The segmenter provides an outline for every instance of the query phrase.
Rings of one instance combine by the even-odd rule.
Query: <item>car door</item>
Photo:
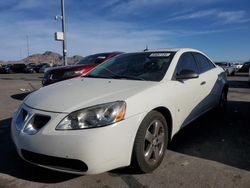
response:
[[[195,59],[199,67],[200,71],[200,75],[201,83],[202,83],[200,93],[204,97],[203,102],[204,100],[204,105],[202,109],[202,112],[204,112],[215,106],[218,100],[220,94],[221,88],[221,84],[218,83],[218,74],[215,65],[206,57],[202,54],[196,52],[194,53],[193,54]]]
[[[200,91],[203,87],[201,82],[202,82],[200,78],[195,78],[183,80],[177,80],[176,77],[183,70],[190,70],[194,72],[199,73],[199,70],[192,53],[186,52],[181,55],[177,64],[176,67],[173,77],[173,81],[175,82],[174,87],[175,103],[177,121],[176,123],[180,126],[179,128],[184,126],[186,125],[194,119],[199,116],[203,107],[203,102],[204,94]]]

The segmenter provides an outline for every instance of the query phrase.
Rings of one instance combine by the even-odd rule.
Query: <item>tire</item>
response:
[[[225,109],[227,105],[227,96],[228,90],[225,86],[225,88],[223,88],[222,93],[221,93],[219,102],[218,107],[220,110],[225,110]]]
[[[168,140],[168,128],[166,120],[162,114],[156,111],[151,111],[144,119],[138,129],[135,140],[133,149],[131,166],[135,168],[135,170],[141,173],[147,173],[152,171],[158,167],[161,163],[164,157],[165,152],[165,148],[167,148]]]

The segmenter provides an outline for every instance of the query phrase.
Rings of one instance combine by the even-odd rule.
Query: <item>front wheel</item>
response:
[[[133,151],[132,162],[132,166],[136,167],[137,170],[143,173],[151,172],[152,171],[158,167],[161,163],[164,157],[165,149],[167,147],[168,135],[168,129],[166,120],[162,114],[156,111],[151,111],[144,119],[141,124],[139,128],[135,139]]]

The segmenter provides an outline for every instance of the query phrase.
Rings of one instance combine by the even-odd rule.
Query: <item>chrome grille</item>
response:
[[[42,128],[43,126],[47,124],[50,119],[50,117],[48,116],[43,115],[39,115],[35,114],[32,119],[33,120],[33,124],[32,124],[35,129],[38,130]]]
[[[17,130],[21,131],[22,129],[25,133],[25,129],[30,129],[34,130],[34,134],[37,132],[48,123],[51,118],[50,116],[38,114],[32,114],[30,113],[26,110],[22,108],[23,109],[20,109],[17,115],[16,121],[15,122]]]
[[[16,120],[16,126],[17,130],[20,130],[18,131],[22,130],[22,129],[27,121],[29,119],[30,115],[25,109],[21,109],[17,112],[18,114]]]
[[[26,119],[27,121],[28,116],[28,112],[26,110],[22,109],[22,114],[24,122]]]

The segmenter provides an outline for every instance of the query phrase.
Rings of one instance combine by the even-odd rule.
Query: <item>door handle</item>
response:
[[[199,84],[202,85],[206,84],[206,81],[204,81]]]

